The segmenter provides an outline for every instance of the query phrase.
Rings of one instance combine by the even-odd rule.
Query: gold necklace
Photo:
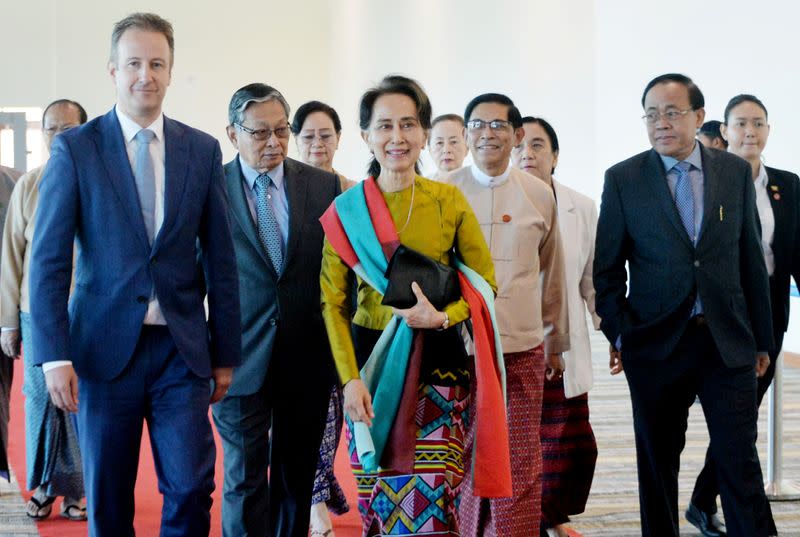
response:
[[[414,179],[412,183],[412,190],[411,199],[408,212],[406,221],[404,225],[401,229],[397,231],[398,236],[406,229],[409,224],[412,212],[414,199],[415,191],[416,180]]]

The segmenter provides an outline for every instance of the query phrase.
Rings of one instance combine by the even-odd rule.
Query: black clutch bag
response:
[[[400,245],[390,260],[385,275],[389,282],[381,304],[401,309],[412,308],[418,302],[411,288],[411,283],[416,281],[427,298],[436,309],[441,311],[446,305],[459,299],[461,295],[457,272],[451,267],[438,262],[412,249]]]

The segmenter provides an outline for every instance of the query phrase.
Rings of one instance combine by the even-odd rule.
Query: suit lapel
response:
[[[225,166],[225,174],[230,205],[234,220],[267,266],[272,275],[277,279],[277,274],[274,269],[272,263],[258,237],[256,224],[253,220],[244,189],[245,185],[241,166],[237,157]]]
[[[767,191],[775,222],[773,239],[770,245],[775,257],[775,266],[784,266],[783,257],[783,249],[782,247],[785,242],[784,232],[787,227],[785,224],[790,215],[786,214],[786,205],[782,197],[786,189],[781,177],[772,169],[766,168],[768,176]]]
[[[705,237],[709,224],[719,213],[719,208],[725,204],[720,203],[720,188],[721,184],[724,179],[719,169],[718,160],[711,151],[701,145],[701,150],[703,166],[703,188],[704,192],[703,209],[703,218],[698,239],[698,243]]]
[[[117,195],[124,212],[140,244],[150,253],[151,247],[147,235],[142,216],[140,202],[121,129],[114,108],[98,122],[95,142],[102,157],[108,178]]]
[[[284,269],[288,266],[297,248],[297,242],[299,238],[303,221],[308,185],[308,181],[302,175],[302,168],[294,161],[287,158],[284,162],[284,179],[286,190],[289,209],[289,228],[286,255],[284,262]]]
[[[557,203],[559,211],[559,225],[562,231],[562,241],[572,241],[576,239],[577,235],[577,228],[575,208],[571,195],[558,183],[554,181],[554,184],[557,197]]]
[[[163,222],[154,242],[154,250],[158,248],[162,236],[166,236],[176,219],[184,193],[189,166],[188,157],[188,141],[181,126],[171,119],[164,117],[164,145],[165,149],[164,160],[165,164],[164,193],[164,217]]]
[[[659,155],[655,150],[651,150],[650,154],[644,165],[645,167],[643,174],[654,196],[660,203],[663,211],[667,219],[673,226],[683,242],[689,247],[694,247],[682,223],[667,182],[666,175],[663,164]]]

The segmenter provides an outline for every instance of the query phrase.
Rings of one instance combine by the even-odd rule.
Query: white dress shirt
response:
[[[774,237],[775,227],[775,221],[767,187],[768,182],[768,178],[765,167],[761,164],[759,173],[754,182],[756,194],[756,204],[761,226],[761,243],[767,270],[770,277],[774,274],[775,266],[774,255],[771,246]]]
[[[157,236],[164,219],[165,154],[164,131],[164,117],[162,112],[153,123],[146,127],[155,134],[155,138],[149,145],[151,159],[154,164],[155,196],[154,232]],[[137,148],[137,142],[133,139],[142,128],[116,106],[115,111],[120,124],[131,169],[135,169],[135,156]],[[154,291],[142,324],[149,325],[167,325],[161,310]],[[54,361],[43,363],[42,368],[44,373],[61,366],[70,365],[71,361]],[[150,237],[151,243],[155,237]]]

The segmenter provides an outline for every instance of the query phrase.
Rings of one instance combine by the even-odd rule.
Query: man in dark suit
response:
[[[596,242],[594,269],[597,311],[602,319],[601,329],[620,352],[631,394],[636,439],[642,532],[646,536],[678,536],[678,498],[677,479],[689,407],[698,395],[706,417],[715,459],[721,462],[718,467],[723,508],[730,536],[753,537],[768,535],[766,521],[759,517],[766,501],[756,446],[756,374],[762,374],[770,362],[767,353],[773,346],[767,273],[761,249],[750,166],[738,157],[705,148],[693,138],[704,117],[702,93],[688,77],[670,73],[656,78],[647,85],[642,100],[651,149],[618,164],[607,170]]]
[[[336,176],[287,158],[289,137],[289,106],[277,89],[255,82],[238,90],[230,100],[227,133],[238,154],[225,168],[240,287],[242,322],[242,365],[234,370],[233,382],[227,396],[213,407],[213,416],[223,442],[225,474],[222,509],[224,537],[307,537],[313,483],[327,412],[329,394],[335,378],[332,359],[321,314],[320,299],[320,275],[323,231],[318,220],[341,190]]]
[[[35,360],[44,367],[48,389],[56,406],[78,414],[91,536],[133,536],[134,492],[143,419],[147,421],[163,502],[161,536],[208,536],[214,476],[215,447],[208,417],[208,404],[224,396],[241,355],[238,285],[219,144],[212,137],[164,116],[161,107],[170,78],[174,46],[171,24],[155,14],[134,13],[114,26],[109,71],[117,90],[116,106],[108,113],[57,137],[39,189],[47,203],[39,205],[32,249],[30,289]],[[74,292],[68,304],[74,241],[77,245]],[[206,288],[209,307],[208,322],[203,306]]]

